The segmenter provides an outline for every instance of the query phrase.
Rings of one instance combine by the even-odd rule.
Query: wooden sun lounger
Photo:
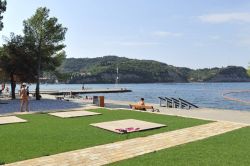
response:
[[[131,104],[129,105],[131,109],[142,110],[146,111],[148,109],[152,109],[152,112],[156,111],[159,112],[159,110],[158,109],[154,109],[154,107],[149,105],[143,105]]]

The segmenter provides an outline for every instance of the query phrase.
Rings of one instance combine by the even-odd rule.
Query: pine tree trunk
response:
[[[14,75],[12,72],[10,75],[11,89],[11,93],[12,99],[16,99],[15,93],[16,83],[14,79]]]
[[[36,100],[40,100],[40,83],[38,78],[36,85]]]
[[[38,61],[37,72],[37,76],[36,91],[36,100],[40,100],[40,78],[41,64],[41,55],[42,54],[38,53]],[[40,49],[39,50],[40,52]]]

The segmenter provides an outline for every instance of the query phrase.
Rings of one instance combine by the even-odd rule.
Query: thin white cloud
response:
[[[195,42],[194,41],[193,46],[198,47],[203,47],[208,46],[204,43],[200,42]]]
[[[179,37],[183,35],[180,33],[165,31],[156,31],[152,33],[154,35],[152,36],[161,37]]]
[[[107,42],[104,44],[113,45],[128,46],[140,46],[138,47],[149,46],[163,45],[166,43],[158,42],[150,42],[144,41],[146,42],[142,41],[119,41],[117,42]]]
[[[160,45],[163,43],[157,42],[120,42],[119,44],[123,46],[149,46]]]
[[[244,38],[239,40],[238,40],[236,44],[239,46],[244,47],[250,47],[250,38]]]
[[[236,12],[232,13],[224,13],[210,14],[198,16],[199,19],[204,22],[211,23],[219,23],[236,22],[250,22],[250,13],[244,12]]]
[[[221,38],[221,37],[217,35],[213,35],[208,37],[212,40],[220,40]]]

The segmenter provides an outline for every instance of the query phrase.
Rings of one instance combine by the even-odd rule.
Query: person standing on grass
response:
[[[28,96],[26,88],[26,84],[24,82],[21,86],[20,95],[21,101],[20,112],[24,112],[23,109],[23,107],[27,108],[25,109],[28,113],[29,112],[28,107]]]

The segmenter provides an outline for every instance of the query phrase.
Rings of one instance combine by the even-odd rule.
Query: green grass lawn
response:
[[[93,123],[131,118],[141,120],[165,124],[167,125],[167,127],[151,130],[133,133],[129,134],[129,139],[132,138],[145,136],[163,132],[208,123],[209,121],[171,116],[153,114],[140,112],[121,110],[115,111],[100,109],[93,111],[103,113],[101,115],[73,118],[67,118],[63,119],[46,114],[20,115],[18,117],[28,120],[28,123],[21,123],[4,125],[0,125],[0,164],[8,163],[42,156],[50,155],[67,151],[69,151],[118,141],[128,139],[126,135],[118,134],[98,128],[90,126],[89,124]]]
[[[167,165],[174,166],[184,166],[188,165],[193,166],[229,166],[233,165],[242,166],[250,166],[250,127],[246,127],[234,131],[195,142],[182,145],[152,153],[147,154],[130,159],[121,161],[116,163],[110,164],[110,166],[147,166],[163,166]]]

